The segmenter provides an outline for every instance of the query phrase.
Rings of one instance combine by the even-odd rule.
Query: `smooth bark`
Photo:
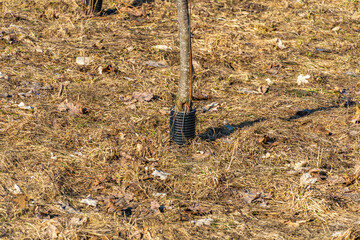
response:
[[[177,95],[175,105],[175,111],[180,112],[186,112],[190,110],[191,106],[191,78],[190,74],[191,62],[191,53],[189,23],[188,0],[176,0],[178,17],[179,29],[180,51],[180,76]]]

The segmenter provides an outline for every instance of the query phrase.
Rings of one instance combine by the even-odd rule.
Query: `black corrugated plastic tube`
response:
[[[172,141],[179,145],[183,145],[187,143],[188,141],[189,140],[195,138],[195,131],[196,111],[195,109],[190,111],[191,112],[175,112],[173,107],[171,108],[170,117],[170,136]]]

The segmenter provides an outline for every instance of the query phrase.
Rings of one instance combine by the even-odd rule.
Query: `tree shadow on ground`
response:
[[[205,132],[198,135],[202,140],[213,141],[217,140],[219,138],[230,135],[237,130],[242,128],[254,125],[256,123],[261,122],[267,120],[264,118],[260,118],[252,121],[246,121],[240,124],[236,125],[232,125],[226,124],[223,126],[217,127],[215,128],[211,127],[205,130]]]
[[[325,107],[321,107],[313,109],[306,109],[298,111],[292,116],[286,119],[283,119],[289,121],[298,119],[309,115],[319,111],[327,111],[333,109],[341,107],[339,105],[335,105],[333,106]]]
[[[245,127],[251,126],[257,123],[265,121],[266,120],[268,120],[264,118],[260,118],[253,121],[246,121],[242,123],[237,125],[233,125],[225,124],[224,126],[216,127],[210,127],[205,130],[205,132],[198,135],[202,140],[213,141],[218,140],[216,139],[231,135],[233,133],[237,130],[242,128]],[[298,119],[320,111],[327,111],[333,109],[339,108],[341,106],[337,105],[332,105],[334,106],[325,107],[321,107],[313,109],[306,109],[298,111],[292,116],[288,118],[281,118],[286,121],[290,121]]]

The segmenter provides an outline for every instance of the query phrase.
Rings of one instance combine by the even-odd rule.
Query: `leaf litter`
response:
[[[139,92],[135,91],[131,96],[126,96],[124,97],[120,96],[120,100],[127,104],[132,104],[138,102],[149,102],[155,99],[155,96],[150,92]]]
[[[35,1],[31,8],[22,0],[4,2],[0,12],[4,25],[0,28],[1,72],[9,76],[1,79],[0,93],[8,93],[2,100],[0,128],[1,136],[1,186],[12,178],[36,203],[33,209],[30,199],[23,209],[18,209],[13,196],[7,196],[9,187],[1,188],[0,214],[4,221],[1,233],[6,238],[38,239],[65,238],[120,238],[128,239],[177,238],[208,238],[261,239],[265,238],[328,239],[336,231],[342,232],[339,237],[358,238],[357,179],[353,167],[357,162],[358,124],[348,124],[355,113],[355,105],[341,105],[337,108],[326,108],[344,100],[344,96],[355,103],[358,96],[354,89],[359,76],[353,61],[346,61],[357,54],[358,25],[354,21],[354,5],[337,2],[295,1],[282,2],[287,6],[274,1],[252,2],[233,2],[230,7],[222,8],[222,2],[198,2],[193,6],[194,63],[196,78],[194,89],[212,93],[211,102],[202,101],[194,104],[199,110],[197,130],[199,134],[220,125],[229,134],[227,144],[224,137],[210,142],[197,138],[188,146],[178,148],[168,143],[168,115],[173,100],[170,93],[176,93],[179,71],[177,43],[176,6],[170,2],[143,3],[145,11],[130,6],[123,10],[136,10],[135,15],[124,11],[111,15],[81,16],[82,5],[65,1]],[[74,96],[81,96],[82,104],[91,106],[93,110],[88,118],[79,120],[97,124],[85,124],[58,113],[57,104],[67,98],[76,105]],[[136,103],[136,109],[132,110],[119,101],[117,96],[122,93],[130,96],[134,91],[160,93],[162,100],[146,104]],[[275,198],[262,201],[251,200],[249,207],[239,194],[222,198],[223,190],[246,187],[253,193],[274,191]],[[305,73],[316,76],[326,73],[329,77],[318,82],[315,78],[310,87],[302,90],[310,94],[287,94],[296,84],[297,76]],[[183,223],[177,215],[195,202],[212,210],[211,216],[204,217],[188,214],[188,222]],[[149,163],[148,159],[157,159],[159,169],[173,174],[163,182],[144,169]],[[55,91],[20,85],[26,78],[43,86],[71,81],[71,86]],[[91,56],[97,62],[91,71],[76,65],[75,56]],[[23,103],[40,108],[30,115],[14,107],[7,107],[9,102],[14,106],[19,103],[19,93],[24,93]],[[228,78],[255,92],[251,94],[245,94],[230,88]],[[212,227],[189,224],[194,218],[217,219]],[[262,96],[258,88],[267,77],[274,82],[271,91]],[[89,195],[99,201],[96,209],[81,203],[79,196]],[[59,199],[73,203],[73,214],[52,204]],[[151,213],[151,202],[156,200],[168,209],[164,214]],[[96,67],[106,68],[109,63],[121,71],[117,74],[98,74]],[[276,138],[280,145],[268,148],[271,143],[257,143],[258,138],[265,135]],[[140,64],[149,59],[166,61],[167,69]],[[306,187],[300,186],[299,181],[305,172],[318,181]],[[217,111],[201,114],[201,107],[213,102],[219,104]],[[294,122],[282,118],[294,114],[294,109],[308,109]],[[172,45],[173,50],[157,51],[151,48],[158,44]],[[123,200],[122,188],[134,193],[131,202]],[[92,181],[103,174],[111,177],[95,186]],[[304,161],[308,163],[296,170],[286,164]],[[269,73],[265,70],[272,64],[282,64],[280,71],[274,66]],[[60,231],[53,228],[54,235],[45,232],[49,223]],[[114,203],[107,208],[103,197],[109,197]],[[81,148],[82,157],[69,157]],[[302,125],[304,116],[315,124]],[[241,9],[241,14],[232,14],[232,8]],[[342,11],[326,11],[340,5]],[[326,53],[316,51],[316,47],[332,51]],[[225,18],[219,17],[219,6],[223,11]],[[112,137],[105,138],[102,131],[107,131]],[[231,120],[232,124],[222,124],[224,119]],[[58,157],[54,160],[50,158],[50,151]],[[287,170],[296,171],[296,174],[284,174]],[[142,151],[137,151],[138,142],[143,146]],[[326,172],[326,176],[317,171],[311,169],[319,169]],[[85,213],[89,220],[81,224]],[[317,129],[316,125],[321,123],[325,129]],[[154,196],[163,192],[167,197]],[[75,225],[68,224],[73,216]],[[167,112],[160,116],[159,109]],[[336,23],[330,19],[343,19]],[[221,21],[211,22],[212,17]],[[44,206],[50,210],[40,210]],[[333,134],[328,138],[327,131]],[[60,166],[59,161],[68,167]]]
[[[61,112],[65,112],[69,114],[70,115],[75,116],[79,116],[88,112],[86,108],[84,108],[82,104],[78,102],[74,104],[75,103],[70,102],[66,99],[58,105],[58,110]]]

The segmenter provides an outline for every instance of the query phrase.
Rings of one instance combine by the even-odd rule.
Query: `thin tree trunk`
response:
[[[180,78],[179,82],[178,91],[175,104],[175,111],[180,112],[186,112],[190,110],[191,106],[191,79],[190,75],[191,61],[191,55],[189,23],[188,0],[176,0],[177,6],[178,19],[179,27],[180,51]]]

